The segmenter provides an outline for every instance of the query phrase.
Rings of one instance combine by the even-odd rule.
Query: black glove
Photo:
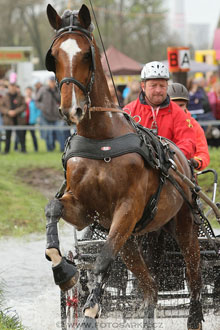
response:
[[[199,162],[197,161],[193,158],[191,158],[190,161],[193,167],[196,169],[200,166]]]

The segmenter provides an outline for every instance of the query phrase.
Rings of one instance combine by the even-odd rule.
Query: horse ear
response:
[[[61,17],[57,14],[56,10],[49,4],[48,3],[47,9],[47,13],[48,19],[50,23],[50,24],[55,30],[59,30],[62,26],[62,21]]]
[[[86,29],[90,26],[91,22],[91,18],[89,10],[87,6],[83,4],[79,11],[78,15],[78,19],[79,19],[81,25]]]

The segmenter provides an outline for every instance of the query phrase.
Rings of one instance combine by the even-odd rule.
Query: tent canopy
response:
[[[143,65],[140,63],[129,57],[118,50],[115,47],[111,46],[106,50],[106,53],[112,74],[115,75],[140,75]],[[195,72],[193,73],[200,72],[204,73],[209,72],[213,72],[218,70],[217,66],[201,62],[193,61],[195,60],[190,60],[190,72]],[[108,74],[109,72],[108,67],[104,53],[102,53],[101,58],[102,65],[105,73]],[[160,62],[165,63],[168,67],[168,62],[169,61],[165,60]]]
[[[106,51],[107,58],[113,75],[139,75],[142,69],[142,65],[136,61],[126,55],[122,53],[114,47],[110,46]],[[101,58],[102,65],[105,72],[106,73],[108,74],[109,72],[106,60],[104,53],[102,53]]]

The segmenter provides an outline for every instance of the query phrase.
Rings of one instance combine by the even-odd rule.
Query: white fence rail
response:
[[[18,125],[10,126],[6,125],[4,126],[0,126],[0,131],[11,130],[73,130],[74,128],[74,126],[63,126],[41,125],[43,126],[37,125],[36,126],[30,125]]]

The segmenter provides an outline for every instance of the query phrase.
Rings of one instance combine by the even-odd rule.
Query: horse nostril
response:
[[[76,115],[79,119],[81,117],[83,112],[81,108],[77,108],[76,111]]]

